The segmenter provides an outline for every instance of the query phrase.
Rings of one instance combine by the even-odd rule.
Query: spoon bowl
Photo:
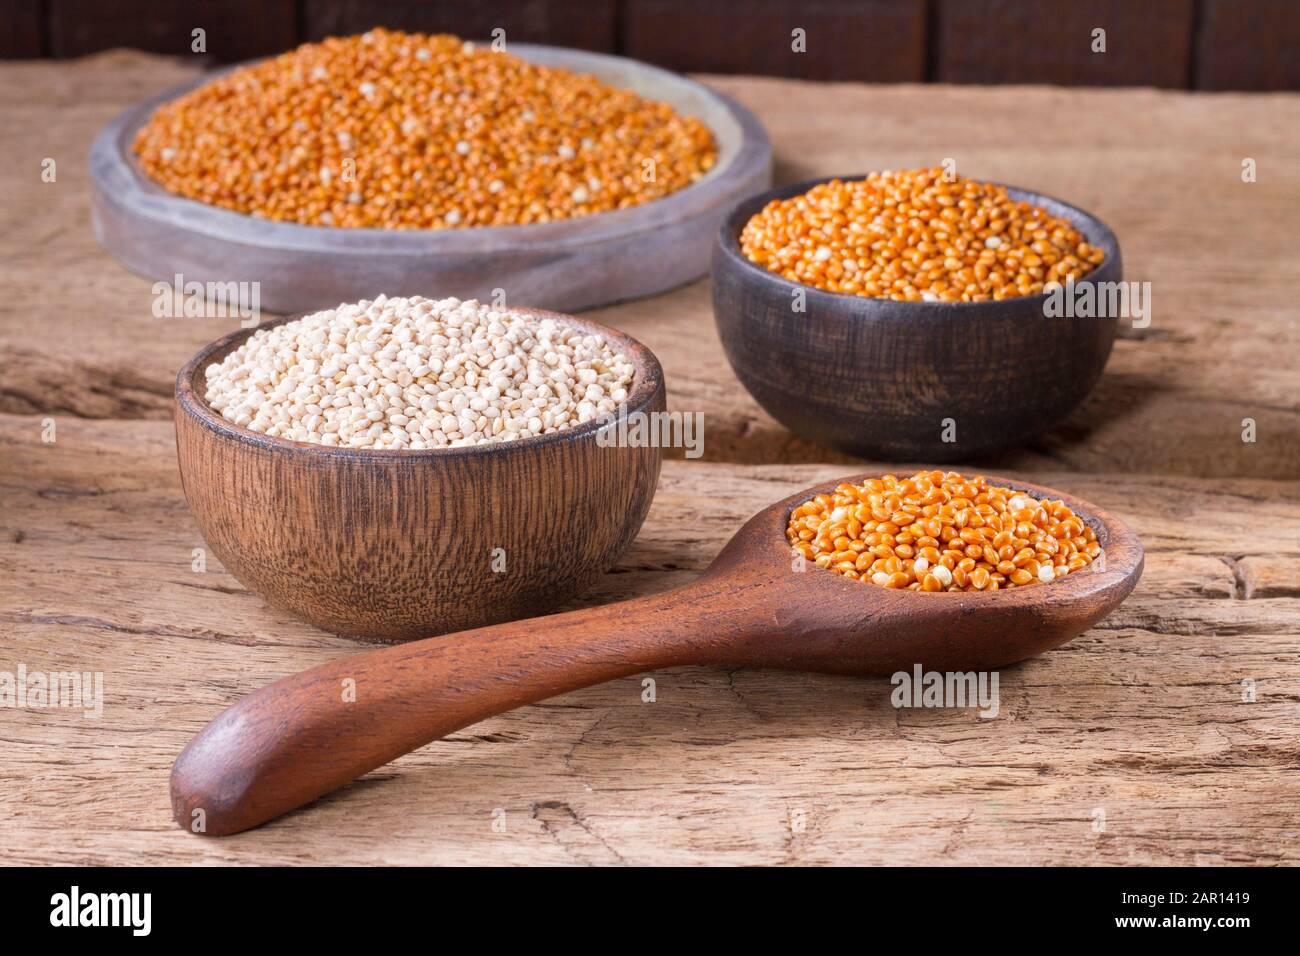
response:
[[[1116,608],[1133,589],[1143,569],[1142,543],[1122,522],[1086,502],[1033,484],[990,477],[990,482],[1045,498],[1060,499],[1095,530],[1103,556],[1087,568],[1048,583],[987,593],[891,591],[795,560],[783,534],[792,509],[817,494],[875,475],[858,475],[810,487],[760,511],[745,523],[697,580],[666,593],[525,621],[516,621],[345,657],[271,684],[224,711],[187,746],[175,763],[171,779],[173,812],[179,825],[215,836],[245,830],[309,802],[432,740],[515,707],[640,671],[683,665],[771,668],[881,677],[919,664],[929,670],[993,670],[1049,650],[1077,636]],[[344,685],[355,689],[350,700],[339,691]]]
[[[1131,592],[1141,574],[1144,558],[1140,540],[1122,522],[1093,505],[1056,490],[1021,481],[987,476],[990,483],[1046,499],[1061,500],[1093,529],[1102,548],[1103,559],[1051,583],[989,592],[922,592],[884,588],[803,563],[803,572],[789,552],[784,533],[793,509],[818,494],[828,492],[841,483],[858,484],[880,474],[865,474],[844,478],[801,491],[757,513],[724,547],[697,585],[719,576],[733,582],[748,575],[757,583],[763,570],[767,574],[762,602],[772,615],[772,627],[755,629],[716,663],[880,677],[920,664],[939,670],[990,670],[1024,660],[1067,642],[1107,615]],[[741,646],[750,660],[736,658]]]

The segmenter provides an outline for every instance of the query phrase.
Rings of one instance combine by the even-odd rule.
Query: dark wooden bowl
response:
[[[1047,294],[981,303],[900,302],[829,292],[792,282],[744,258],[737,239],[747,220],[769,202],[802,193],[829,177],[776,189],[743,201],[722,225],[713,253],[712,283],[715,320],[728,360],[741,382],[767,412],[798,435],[871,459],[943,462],[972,459],[1023,443],[1065,418],[1095,387],[1109,356],[1118,325],[1117,318],[1054,318],[1043,315]],[[1013,198],[1029,201],[1070,222],[1105,253],[1105,261],[1079,284],[1121,280],[1122,264],[1118,242],[1106,224],[1082,210],[1047,196],[1007,187]],[[946,418],[955,421],[955,442],[944,441]],[[805,312],[794,312],[795,291],[803,291]]]
[[[650,447],[601,447],[595,440],[600,424],[594,421],[565,432],[476,447],[423,450],[361,450],[290,441],[253,432],[221,417],[205,401],[205,368],[239,346],[254,329],[230,333],[201,350],[178,374],[174,421],[182,484],[193,515],[211,549],[237,579],[269,602],[332,632],[368,640],[403,641],[548,612],[586,588],[621,555],[637,534],[654,494],[663,450]],[[660,363],[648,349],[620,331],[563,314],[520,309],[601,336],[635,363],[635,376],[626,404],[629,413],[663,411],[667,396]],[[494,549],[504,549],[505,571],[494,570]]]

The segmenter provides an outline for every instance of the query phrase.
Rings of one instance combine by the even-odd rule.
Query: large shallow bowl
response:
[[[560,433],[474,447],[403,451],[338,448],[266,436],[228,422],[205,402],[206,369],[243,343],[254,329],[232,332],[201,350],[178,374],[174,415],[181,479],[191,511],[212,551],[238,580],[269,602],[332,632],[368,640],[406,640],[548,612],[585,589],[619,557],[636,536],[654,494],[662,456],[661,448],[612,446],[596,438],[602,424],[594,421]],[[626,404],[629,413],[663,411],[667,397],[661,368],[653,353],[632,338],[596,323],[554,313],[519,309],[602,337],[635,364],[635,377]]]
[[[742,383],[766,411],[796,434],[859,456],[883,460],[946,462],[968,460],[1024,443],[1067,417],[1094,388],[1108,359],[1117,330],[1118,318],[1068,318],[1045,315],[1046,294],[979,303],[905,302],[828,292],[788,280],[744,258],[737,239],[746,222],[768,202],[800,194],[831,178],[862,179],[860,174],[809,181],[773,190],[741,202],[724,223],[715,242],[712,289],[715,320],[727,358]],[[1123,272],[1119,245],[1112,231],[1092,214],[1050,197],[1008,186],[1008,193],[1069,221],[1105,253],[1105,261],[1076,285],[1120,281]]]
[[[512,43],[510,52],[534,63],[592,74],[605,82],[672,105],[680,113],[699,118],[712,129],[720,152],[715,167],[690,187],[637,207],[570,220],[528,225],[442,230],[341,229],[268,221],[174,195],[155,183],[140,169],[129,146],[156,107],[213,78],[209,74],[134,106],[110,122],[95,139],[90,156],[93,224],[100,243],[133,271],[170,282],[179,273],[186,282],[259,282],[261,307],[277,313],[308,311],[375,296],[420,294],[489,300],[501,288],[509,300],[566,312],[661,292],[705,275],[714,234],[729,209],[740,199],[770,185],[772,156],[769,139],[754,115],[728,97],[682,76],[625,58],[553,47]]]

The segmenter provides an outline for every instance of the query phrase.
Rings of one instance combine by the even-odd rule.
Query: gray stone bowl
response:
[[[605,82],[672,105],[678,112],[699,118],[712,129],[720,151],[715,167],[693,185],[642,206],[561,222],[454,230],[341,229],[262,220],[169,193],[139,169],[129,145],[157,106],[213,78],[209,74],[132,107],[111,121],[97,136],[90,153],[93,225],[99,242],[133,272],[171,283],[178,273],[185,282],[258,282],[260,307],[278,313],[305,312],[383,294],[492,299],[500,288],[508,303],[567,312],[658,293],[705,275],[713,238],[728,210],[739,200],[771,185],[772,149],[767,135],[752,113],[728,97],[682,76],[625,58],[546,46],[511,44],[510,52],[534,63],[592,74]]]
[[[737,240],[748,219],[772,200],[792,197],[832,178],[861,179],[864,173],[809,181],[772,190],[743,201],[723,223],[714,245],[712,293],[715,321],[728,360],[740,381],[767,412],[797,435],[868,459],[935,463],[974,459],[1026,442],[1064,419],[1085,399],[1100,378],[1117,332],[1118,318],[1070,318],[1045,315],[1048,294],[977,303],[904,302],[829,292],[792,282],[746,259]],[[1009,186],[1008,193],[1071,222],[1090,243],[1102,247],[1106,260],[1074,287],[1121,280],[1122,264],[1117,237],[1100,219],[1065,202]],[[797,297],[802,295],[804,312],[794,311]]]

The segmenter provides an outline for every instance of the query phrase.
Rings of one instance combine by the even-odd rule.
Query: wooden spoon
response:
[[[637,672],[683,664],[772,668],[877,676],[921,666],[942,671],[993,670],[1067,642],[1107,615],[1132,591],[1143,568],[1143,548],[1127,526],[1084,501],[1026,483],[990,478],[993,483],[1063,501],[1095,529],[1105,559],[1048,584],[988,593],[925,593],[891,590],[852,580],[793,558],[783,533],[792,508],[840,483],[834,480],[800,492],[759,512],[740,529],[699,579],[666,593],[541,618],[505,623],[348,656],[273,683],[227,709],[190,742],[173,766],[170,784],[174,816],[181,827],[215,836],[252,828],[328,793],[407,752],[478,721],[531,702]],[[869,475],[840,479],[859,483]]]

